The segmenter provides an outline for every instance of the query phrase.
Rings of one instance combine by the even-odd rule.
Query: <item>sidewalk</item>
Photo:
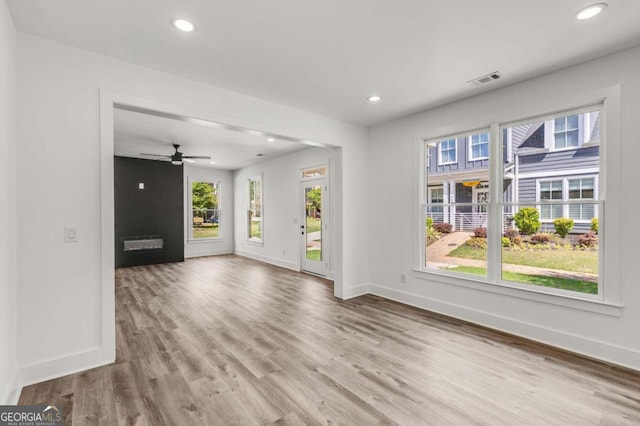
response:
[[[428,266],[430,267],[446,269],[452,266],[465,266],[486,268],[486,262],[482,260],[467,259],[447,256],[447,254],[465,242],[469,238],[474,234],[471,232],[454,232],[450,234],[446,234],[439,240],[427,247]],[[598,282],[598,275],[592,274],[543,268],[521,265],[503,264],[503,271],[514,272],[529,275],[536,275],[595,282]]]

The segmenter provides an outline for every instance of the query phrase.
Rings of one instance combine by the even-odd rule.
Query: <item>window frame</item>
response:
[[[224,240],[223,231],[223,225],[221,204],[222,192],[222,179],[212,179],[193,177],[189,177],[188,182],[188,189],[187,194],[188,200],[187,221],[187,243],[203,243]],[[192,200],[193,192],[192,187],[195,182],[200,182],[213,184],[217,184],[218,212],[219,217],[218,224],[218,237],[200,238],[193,238],[193,198]]]
[[[499,241],[501,236],[501,227],[489,231],[489,243],[495,259],[488,253],[488,277],[474,277],[464,274],[425,268],[425,238],[424,219],[426,200],[425,184],[427,171],[424,167],[426,141],[449,140],[452,134],[469,134],[465,131],[450,133],[454,123],[443,124],[439,127],[447,133],[416,139],[416,174],[419,178],[416,206],[416,243],[414,276],[427,282],[446,283],[531,300],[614,316],[620,316],[622,312],[621,291],[620,255],[622,251],[620,240],[622,229],[618,219],[621,204],[620,173],[616,168],[607,168],[607,158],[619,159],[621,154],[620,135],[621,104],[620,85],[590,90],[589,97],[561,96],[561,101],[551,99],[536,106],[523,105],[519,109],[522,118],[501,117],[500,122],[491,123],[490,148],[490,163],[493,158],[500,158],[500,167],[489,164],[490,182],[501,194],[503,190],[503,173],[502,160],[504,152],[503,133],[505,129],[524,124],[549,120],[559,116],[600,110],[600,152],[598,193],[599,200],[594,200],[600,219],[599,286],[597,296],[570,291],[510,282],[501,280],[497,271],[501,266]],[[495,217],[496,207],[502,208],[506,205],[530,205],[534,203],[503,202],[502,197],[492,197],[490,209],[494,214],[489,223],[499,223]],[[606,197],[609,215],[602,217]],[[532,110],[530,115],[522,114],[523,110]],[[607,259],[607,267],[603,268],[605,255]],[[551,111],[541,115],[540,110]],[[572,109],[566,105],[579,105]],[[475,122],[470,118],[466,122]]]
[[[245,192],[246,190],[246,223],[245,221],[246,229],[246,241],[253,244],[263,245],[264,241],[264,183],[262,174],[260,174],[247,178]],[[251,215],[252,211],[251,206],[252,201],[251,196],[251,182],[260,182],[260,208],[261,228],[260,237],[251,237]]]
[[[458,137],[453,138],[445,139],[444,139],[440,141],[437,143],[438,155],[438,166],[450,165],[459,163],[458,162]],[[454,161],[444,162],[442,160],[442,142],[450,142],[452,139],[454,142],[454,146],[453,148],[455,156],[455,160]]]
[[[486,132],[480,132],[482,133],[473,134],[469,135],[467,139],[468,139],[467,145],[468,151],[468,162],[475,161],[488,160],[490,155],[478,157],[473,157],[473,136],[488,133]],[[490,138],[491,140],[490,133],[487,142],[486,141],[487,146],[487,151],[489,155],[490,153]],[[485,143],[480,143],[483,144]]]
[[[591,118],[589,114],[586,114],[587,110],[582,113],[578,113],[578,146],[562,147],[560,148],[556,147],[555,130],[555,119],[544,120],[545,132],[545,148],[552,152],[557,152],[575,150],[593,145],[590,139],[592,133],[587,130],[591,128]],[[555,117],[559,118],[565,117],[565,121],[570,116],[577,115],[573,113],[568,113],[567,115]],[[602,109],[600,109],[601,115],[600,119],[602,120]]]
[[[599,182],[599,176],[596,174],[581,175],[571,174],[571,175],[548,177],[550,178],[540,178],[536,179],[536,205],[540,215],[540,219],[542,223],[552,223],[556,218],[546,219],[542,217],[540,193],[540,183],[547,182],[560,181],[562,184],[562,200],[549,200],[555,202],[562,203],[562,216],[559,217],[571,218],[569,211],[569,204],[592,204],[595,205],[593,218],[598,218],[598,210],[599,192],[598,188]],[[590,199],[581,198],[575,199],[569,198],[569,180],[593,179],[594,185],[594,198]],[[578,219],[572,218],[575,223],[585,224],[590,223],[592,219]],[[579,203],[579,201],[586,201],[583,203]],[[554,205],[552,204],[544,204],[547,205]]]

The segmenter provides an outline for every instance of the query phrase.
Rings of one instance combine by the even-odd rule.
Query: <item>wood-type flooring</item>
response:
[[[540,344],[369,295],[343,302],[333,297],[332,282],[232,255],[190,259],[182,263],[124,268],[116,270],[117,360],[113,364],[23,388],[20,404],[56,404],[62,407],[66,424],[87,425],[308,425],[331,424],[358,425],[625,425],[640,424],[640,374],[587,359]]]

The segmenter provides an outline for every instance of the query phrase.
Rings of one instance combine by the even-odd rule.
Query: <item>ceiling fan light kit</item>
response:
[[[177,166],[182,165],[184,161],[188,162],[193,163],[195,159],[205,159],[209,160],[212,158],[209,156],[186,156],[181,152],[178,151],[180,145],[176,144],[173,144],[175,151],[172,155],[165,155],[151,154],[141,153],[141,155],[155,157],[165,160],[170,160],[171,164]]]

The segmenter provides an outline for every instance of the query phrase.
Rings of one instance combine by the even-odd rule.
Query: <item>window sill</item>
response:
[[[263,246],[264,244],[265,243],[261,240],[257,240],[247,239],[246,242],[247,243],[251,245],[259,246]]]
[[[210,238],[192,239],[188,239],[187,242],[189,244],[193,244],[214,243],[220,243],[224,241],[224,237],[217,237],[215,238]]]
[[[601,301],[584,299],[536,290],[510,286],[503,284],[494,284],[478,279],[471,278],[455,277],[445,273],[440,273],[436,271],[426,271],[418,269],[414,269],[414,277],[419,279],[435,281],[442,283],[455,285],[482,291],[530,300],[580,310],[587,311],[609,316],[618,317],[622,316],[623,306],[611,303]]]

